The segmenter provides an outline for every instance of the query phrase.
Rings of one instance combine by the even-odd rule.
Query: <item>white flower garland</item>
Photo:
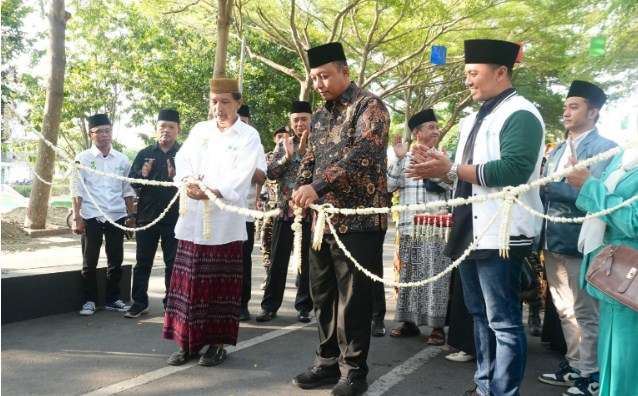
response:
[[[549,221],[561,223],[581,223],[588,219],[601,217],[609,214],[617,210],[630,205],[634,202],[638,200],[638,195],[636,195],[619,204],[612,207],[599,212],[593,213],[589,213],[582,217],[567,218],[551,216],[545,214],[537,211],[527,205],[523,202],[516,198],[515,199],[518,204],[525,210],[534,216],[539,217],[545,219]]]
[[[186,214],[188,209],[188,197],[186,193],[186,189],[185,185],[181,187],[180,201],[179,204],[179,217],[185,217]]]
[[[294,212],[294,221],[290,228],[294,231],[293,248],[293,252],[296,252],[293,255],[293,266],[296,270],[296,274],[301,272],[301,265],[302,235],[302,226],[301,222],[302,218],[302,207],[295,207]]]
[[[233,206],[225,203],[213,193],[207,187],[203,182],[192,177],[186,177],[184,180],[182,197],[180,201],[180,217],[184,217],[187,212],[187,203],[186,184],[195,182],[208,198],[208,200],[202,200],[203,210],[202,222],[203,236],[204,240],[210,240],[212,232],[211,229],[212,226],[210,220],[210,204],[211,202],[222,210],[233,213],[251,216],[260,219],[277,216],[280,212],[280,210],[276,209],[266,212]]]
[[[479,235],[477,239],[471,243],[461,256],[440,273],[429,278],[415,282],[402,282],[388,281],[374,274],[365,268],[361,266],[359,262],[353,257],[339,238],[337,233],[329,218],[327,223],[337,244],[342,250],[345,256],[351,260],[357,269],[363,272],[363,273],[374,281],[381,282],[386,286],[401,287],[419,287],[439,280],[448,274],[455,268],[459,266],[462,261],[475,249],[479,242],[486,234],[501,213],[503,209],[502,207],[495,215]],[[327,215],[328,219],[331,215]]]
[[[36,177],[38,179],[43,183],[51,186],[58,185],[65,181],[73,172],[72,168],[63,178],[56,182],[50,182],[43,179],[35,170],[33,166],[31,170]]]
[[[516,203],[533,215],[560,222],[578,222],[591,218],[603,216],[637,201],[638,195],[611,208],[579,218],[557,218],[540,213],[522,203],[517,196],[530,190],[566,176],[575,170],[584,168],[592,164],[612,157],[622,150],[632,147],[638,147],[638,139],[602,153],[544,178],[540,178],[532,183],[503,189],[502,191],[485,195],[430,202],[424,204],[398,205],[388,208],[335,208],[330,205],[310,205],[311,209],[317,211],[317,219],[313,241],[313,248],[320,248],[323,235],[324,227],[327,223],[337,243],[347,257],[351,259],[357,268],[374,280],[382,282],[388,286],[403,287],[417,287],[436,281],[446,275],[469,255],[502,212],[504,219],[501,225],[499,251],[502,257],[507,257],[509,249],[509,229],[512,207]],[[354,215],[387,214],[391,212],[420,211],[439,208],[443,206],[453,207],[488,201],[498,199],[505,200],[504,204],[479,236],[466,250],[463,255],[442,272],[426,280],[407,283],[386,281],[365,269],[352,257],[338,237],[331,220],[331,215],[340,214],[345,216]],[[187,197],[184,188],[172,182],[162,182],[128,178],[99,171],[74,163],[65,153],[43,137],[39,132],[34,131],[40,138],[70,164],[74,173],[83,170],[137,184],[163,186],[176,186],[180,188],[160,217],[145,227],[137,228],[122,227],[106,216],[100,208],[96,206],[105,219],[119,228],[129,231],[138,231],[149,228],[161,220],[180,196],[180,216],[185,216],[187,209]],[[196,182],[208,197],[210,201],[222,210],[261,219],[277,216],[280,212],[279,208],[265,212],[238,207],[227,204],[217,197],[200,181],[192,179],[188,179]],[[300,264],[302,231],[301,222],[301,210],[295,209],[295,222],[292,227],[295,234],[294,258]],[[204,221],[204,233],[210,235],[210,222]],[[82,178],[77,177],[83,184],[90,199],[95,203],[95,200],[87,189]],[[210,209],[206,201],[204,208],[205,219]]]
[[[509,245],[510,237],[509,233],[511,217],[514,201],[516,197],[508,194],[502,207],[503,216],[502,217],[503,219],[501,223],[500,232],[499,249],[499,253],[500,257],[505,258],[509,258]],[[505,188],[506,191],[510,189],[510,186]]]
[[[104,217],[106,221],[110,223],[114,226],[125,231],[130,231],[134,232],[141,231],[148,229],[155,225],[165,217],[169,210],[176,201],[180,194],[179,189],[161,214],[155,220],[148,224],[142,227],[133,228],[129,227],[123,226],[119,224],[108,216],[96,202],[96,200],[93,195],[89,190],[86,185],[83,178],[80,177],[78,178],[83,186],[88,198],[94,205],[98,210],[102,217]]]
[[[202,218],[203,226],[203,237],[206,241],[211,239],[211,227],[210,214],[211,210],[210,205],[210,201],[206,200],[202,200],[200,204],[203,204],[203,214]]]
[[[80,177],[79,172],[75,167],[71,167],[71,175],[69,181],[69,191],[71,199],[78,196],[78,188],[77,181],[79,177]]]

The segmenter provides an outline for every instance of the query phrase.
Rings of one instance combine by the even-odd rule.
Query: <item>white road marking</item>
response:
[[[82,396],[107,396],[114,395],[168,376],[188,369],[197,365],[197,359],[192,361],[181,366],[168,366],[141,375],[137,377],[122,381],[93,391],[85,394]],[[303,324],[299,323],[294,324],[239,343],[235,346],[230,346],[226,347],[227,353],[230,354],[262,343],[298,330],[316,323],[316,319],[313,318],[310,323]]]
[[[387,373],[379,378],[371,384],[366,393],[366,396],[381,396],[385,394],[394,386],[403,380],[426,363],[431,359],[439,354],[443,350],[444,346],[439,346],[435,347],[427,347]]]

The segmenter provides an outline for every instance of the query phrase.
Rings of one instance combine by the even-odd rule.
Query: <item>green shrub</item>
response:
[[[32,189],[32,185],[12,185],[11,187],[16,191],[23,196],[28,198],[30,194]]]

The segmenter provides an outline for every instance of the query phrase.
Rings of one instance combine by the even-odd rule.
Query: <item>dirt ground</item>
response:
[[[7,245],[23,244],[28,242],[32,239],[24,230],[23,224],[26,216],[27,208],[16,208],[9,212],[1,215],[1,244],[3,249]],[[47,214],[47,221],[46,228],[63,227],[67,227],[66,222],[66,217],[68,213],[68,208],[60,207],[49,207]]]

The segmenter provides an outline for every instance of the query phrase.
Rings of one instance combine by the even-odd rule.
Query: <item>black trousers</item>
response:
[[[276,219],[273,226],[272,242],[270,255],[271,263],[268,274],[268,281],[266,286],[261,304],[262,309],[276,312],[281,306],[285,289],[289,262],[293,246],[294,237],[294,233],[291,228],[293,221],[287,221]],[[310,312],[313,307],[312,299],[310,295],[309,286],[308,264],[311,235],[311,224],[305,221],[302,225],[302,245],[301,270],[299,274],[299,282],[295,302],[295,309],[298,311]]]
[[[452,272],[450,286],[450,297],[448,305],[447,321],[449,326],[447,344],[454,348],[476,357],[476,350],[474,341],[473,322],[473,318],[465,305],[463,291],[460,274],[458,268],[454,268]]]
[[[316,351],[315,366],[332,367],[338,365],[342,376],[354,379],[366,379],[368,372],[367,360],[370,344],[374,281],[358,270],[339,247],[332,235],[324,235],[320,251],[310,250],[309,261],[311,291],[319,329],[320,343]],[[385,231],[348,233],[338,235],[346,248],[361,265],[377,275],[382,274],[382,254]]]
[[[373,304],[372,321],[377,322],[383,321],[386,313],[385,287],[385,286],[382,282],[375,282],[373,289]],[[383,278],[383,264],[381,264],[381,271],[378,275]]]
[[[95,218],[83,219],[85,231],[81,238],[81,244],[83,256],[83,265],[82,269],[83,287],[86,301],[92,301],[97,303],[97,279],[96,270],[103,239],[105,242],[105,248],[107,259],[107,273],[105,301],[108,303],[116,300],[120,298],[120,289],[119,285],[122,274],[121,266],[123,261],[123,243],[124,231],[107,222],[102,223]],[[125,217],[117,221],[118,224],[124,225]]]
[[[148,308],[149,303],[148,294],[149,280],[156,252],[160,241],[165,265],[165,295],[163,300],[164,308],[166,305],[166,294],[170,285],[170,281],[177,248],[177,240],[174,233],[175,224],[159,223],[150,228],[136,233],[136,263],[133,269],[132,295],[134,302]],[[142,226],[145,224],[141,224],[137,226]]]
[[[255,226],[254,222],[246,222],[247,240],[243,242],[243,272],[242,285],[241,308],[246,308],[251,297],[252,275],[252,257],[251,257],[254,245]]]

